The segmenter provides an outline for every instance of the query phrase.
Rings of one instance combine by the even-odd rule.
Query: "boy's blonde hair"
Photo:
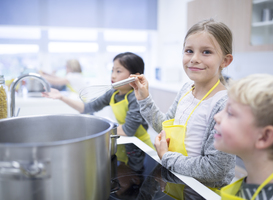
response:
[[[72,72],[77,72],[81,73],[82,71],[81,66],[78,60],[74,59],[70,59],[72,60],[68,60],[66,63],[66,67]]]
[[[269,125],[273,125],[273,75],[265,74],[253,74],[239,80],[235,81],[231,81],[228,90],[229,97],[242,104],[250,106],[256,122],[256,126],[263,127]]]

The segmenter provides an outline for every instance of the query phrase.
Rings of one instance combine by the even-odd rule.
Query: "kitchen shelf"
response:
[[[271,45],[272,47],[273,41],[273,0],[253,0],[252,3],[252,13],[251,34],[251,45],[256,46],[262,46],[260,45],[266,46]]]
[[[253,0],[253,4],[258,4],[263,3],[272,2],[272,0]]]
[[[272,21],[258,22],[253,23],[252,26],[252,27],[256,27],[269,26],[273,25],[273,19]]]

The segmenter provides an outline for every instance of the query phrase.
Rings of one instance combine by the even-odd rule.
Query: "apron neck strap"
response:
[[[252,197],[251,200],[254,200],[259,193],[263,188],[263,187],[269,183],[273,178],[273,173],[258,187],[258,188]]]
[[[184,94],[180,99],[178,103],[179,104],[182,99],[194,89],[194,86],[192,86],[192,87],[186,94],[185,92],[185,96]]]
[[[220,82],[219,78],[217,82],[206,94],[198,103],[192,111],[186,121],[185,126],[186,126],[189,119],[194,111],[203,100],[217,87]],[[188,92],[192,91],[192,90],[194,87],[193,88]]]

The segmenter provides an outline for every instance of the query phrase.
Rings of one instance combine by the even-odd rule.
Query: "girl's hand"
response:
[[[166,134],[164,130],[162,130],[161,133],[159,133],[156,137],[155,142],[155,146],[157,153],[161,160],[163,156],[167,151],[168,153],[168,148],[170,140],[170,138],[167,138],[166,140]]]
[[[131,85],[134,89],[136,98],[138,99],[136,100],[142,100],[148,97],[149,96],[148,83],[147,79],[145,78],[143,74],[141,75],[130,75],[130,77],[136,77],[136,80],[134,82],[130,83],[130,87]]]
[[[62,97],[62,95],[59,90],[52,88],[50,88],[50,92],[42,92],[42,96],[45,97],[55,99],[61,99]]]

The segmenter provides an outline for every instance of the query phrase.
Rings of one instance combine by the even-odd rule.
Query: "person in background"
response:
[[[65,85],[70,91],[78,93],[83,88],[87,86],[87,83],[84,78],[82,74],[82,69],[80,64],[79,61],[75,59],[71,59],[66,62],[66,75],[65,77],[61,77],[50,74],[48,74],[42,71],[40,72],[41,76],[47,80],[51,85],[57,89],[62,89]]]
[[[74,100],[62,95],[59,91],[55,89],[51,89],[51,92],[47,93],[43,93],[43,96],[49,98],[58,99],[62,101],[73,108],[84,114],[88,113],[92,114],[102,109],[106,106],[111,106],[116,119],[120,125],[118,126],[117,131],[117,135],[128,136],[135,136],[154,149],[153,144],[150,139],[150,135],[147,133],[148,125],[140,113],[139,106],[136,100],[133,88],[128,84],[127,85],[121,86],[117,89],[112,89],[108,91],[103,95],[94,101],[85,103],[81,101]],[[129,52],[117,54],[113,60],[113,65],[111,78],[111,82],[113,83],[129,78],[130,74],[144,74],[144,63],[141,57],[133,53]],[[140,165],[143,160],[144,159],[140,158],[146,155],[140,150],[132,149],[130,144],[126,144],[122,149],[120,144],[116,153],[118,160],[122,161],[126,163],[131,161],[135,163],[135,165]],[[133,159],[127,159],[131,157]],[[127,152],[127,155],[124,153]]]
[[[273,199],[273,76],[266,74],[254,74],[236,81],[232,81],[228,91],[229,98],[227,103],[225,109],[214,116],[216,122],[215,129],[215,136],[214,146],[218,150],[239,156],[243,160],[248,176],[243,178],[232,184],[222,188],[221,193],[222,199],[253,199],[266,200]]]
[[[195,83],[185,83],[178,93],[173,103],[166,114],[160,111],[149,94],[148,86],[148,82],[144,75],[130,75],[133,77],[137,77],[136,81],[129,84],[134,87],[142,116],[146,119],[159,134],[156,136],[155,143],[156,150],[163,166],[170,170],[184,175],[193,177],[202,183],[216,190],[230,183],[234,177],[236,156],[216,150],[213,144],[214,140],[214,129],[215,121],[213,116],[224,108],[227,100],[227,92],[221,72],[225,68],[233,61],[232,50],[232,34],[229,28],[224,24],[211,19],[202,21],[192,26],[186,34],[183,47],[183,67],[188,77]]]

